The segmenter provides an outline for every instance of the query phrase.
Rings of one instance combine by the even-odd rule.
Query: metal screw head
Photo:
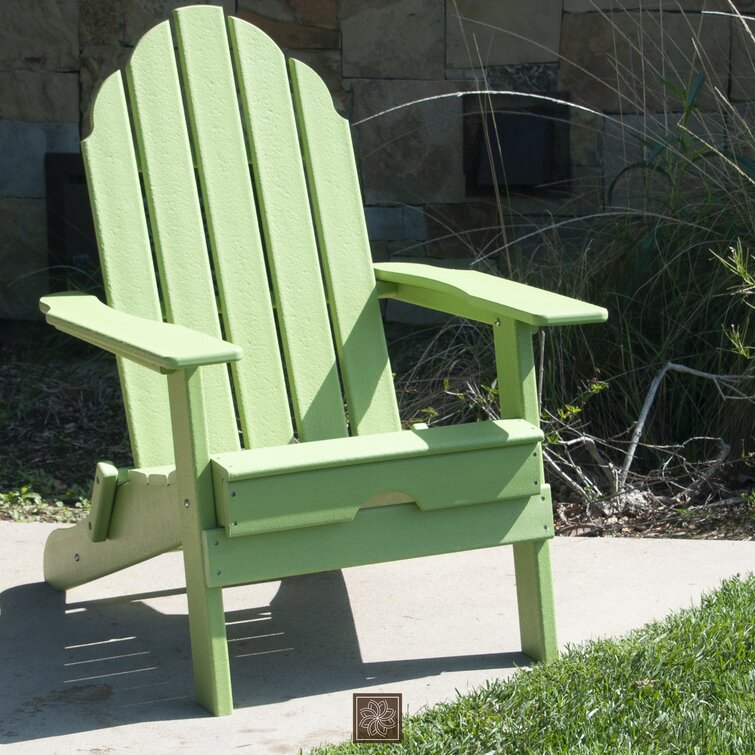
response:
[[[234,490],[235,491],[231,491],[231,497],[235,497],[236,495],[236,491]]]
[[[184,500],[183,504],[184,508],[189,508],[190,505],[189,500],[190,499],[184,499]]]
[[[496,318],[494,322],[494,326],[499,328],[501,323],[500,318]]]
[[[232,526],[234,527],[238,526],[238,521],[234,520],[233,522],[232,520]]]
[[[217,570],[216,572],[216,576],[220,576],[222,572],[220,571],[222,570]]]
[[[79,553],[75,553],[74,555],[74,559],[76,562],[80,561],[80,555]]]
[[[215,540],[213,544],[215,545],[213,546],[217,546],[219,545],[219,541],[217,540]]]

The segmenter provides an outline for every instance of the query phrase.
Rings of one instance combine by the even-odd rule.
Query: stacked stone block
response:
[[[47,267],[44,153],[48,151],[76,151],[78,141],[78,74],[79,56],[77,3],[72,0],[4,0],[0,5],[0,150],[0,319],[27,318],[36,316],[36,299],[47,291]]]
[[[214,4],[263,28],[286,52],[313,67],[323,77],[340,112],[352,122],[373,253],[377,259],[433,258],[449,265],[467,265],[475,258],[505,272],[502,251],[505,245],[526,256],[539,254],[538,228],[576,216],[600,213],[606,206],[606,186],[625,165],[644,156],[640,136],[657,136],[679,113],[679,101],[668,83],[684,88],[703,67],[710,74],[698,100],[702,112],[694,127],[711,139],[726,139],[728,116],[721,114],[719,93],[729,98],[745,121],[755,100],[752,38],[726,0],[426,0],[212,0]],[[2,0],[0,14],[0,319],[36,317],[36,298],[46,290],[47,244],[45,229],[44,153],[51,151],[77,151],[79,137],[90,129],[89,108],[97,87],[110,72],[123,65],[142,33],[190,0]],[[565,99],[579,106],[555,117],[568,121],[569,191],[501,191],[499,196],[469,187],[487,111],[516,111],[551,99]],[[734,4],[744,14],[755,12],[755,0],[740,0]],[[629,191],[614,197],[615,204],[631,203]],[[471,94],[486,90],[505,91],[507,95]]]

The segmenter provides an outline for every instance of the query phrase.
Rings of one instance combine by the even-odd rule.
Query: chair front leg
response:
[[[215,715],[230,715],[233,707],[228,650],[221,588],[211,588],[207,586],[202,545],[202,531],[217,527],[201,380],[201,368],[191,368],[168,375],[171,414],[176,461],[183,554],[188,601],[190,634],[196,698],[198,703]]]
[[[541,539],[514,544],[514,556],[520,633],[523,652],[534,659],[548,662],[558,656],[549,539]],[[535,329],[529,325],[509,319],[498,319],[493,326],[501,417],[506,419],[521,418],[539,427],[539,411],[532,339]],[[544,482],[541,462],[540,483]]]
[[[550,542],[547,540],[531,541],[513,544],[521,646],[524,653],[537,661],[549,662],[558,658],[558,651],[552,583],[550,553]]]

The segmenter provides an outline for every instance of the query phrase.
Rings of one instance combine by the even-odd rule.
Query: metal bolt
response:
[[[236,492],[235,490],[231,492],[231,497],[235,497],[236,496]]]
[[[532,483],[537,486],[539,484],[537,480],[536,480]]]
[[[217,546],[219,545],[219,541],[217,540],[215,540],[213,544],[215,545],[213,546]]]
[[[80,555],[79,553],[75,553],[74,555],[74,559],[76,562],[80,561]]]
[[[548,525],[546,525],[548,524],[544,525],[544,530],[546,530],[547,532],[548,528]]]
[[[494,326],[497,327],[499,327],[501,323],[500,319],[498,318],[496,318],[494,322]]]
[[[189,500],[190,499],[184,499],[184,500],[183,504],[184,508],[189,508],[190,505]]]
[[[533,452],[533,457],[536,457],[537,456],[537,452]]]
[[[216,572],[216,576],[220,576],[222,572],[220,571],[222,570],[217,570]]]
[[[232,523],[233,528],[238,526],[238,521],[234,520]]]

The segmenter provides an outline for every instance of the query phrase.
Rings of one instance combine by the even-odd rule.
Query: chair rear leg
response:
[[[558,657],[550,555],[550,541],[546,540],[530,541],[514,544],[514,555],[519,621],[522,651],[535,660],[549,662]]]
[[[47,539],[44,555],[44,579],[56,589],[65,590],[115,572],[176,548],[182,544],[175,514],[176,500],[171,488],[146,485],[129,482],[116,487],[112,504],[112,518],[109,511],[105,523],[94,514],[74,526],[54,530]]]

